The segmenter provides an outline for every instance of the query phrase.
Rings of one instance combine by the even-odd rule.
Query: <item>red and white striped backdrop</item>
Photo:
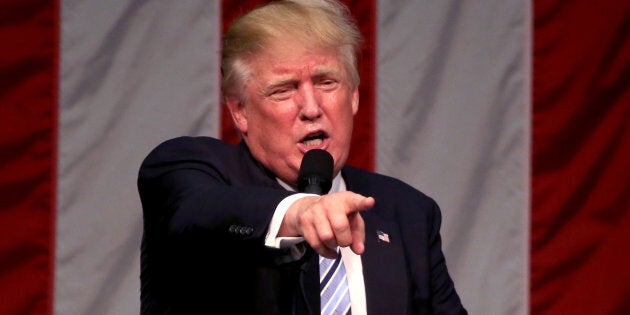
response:
[[[442,229],[447,263],[464,303],[472,314],[630,314],[630,96],[630,2],[623,0],[586,1],[532,0],[443,1],[359,0],[347,1],[367,39],[361,58],[361,98],[350,163],[403,179],[434,197],[442,207],[444,218]],[[139,246],[142,220],[135,182],[141,160],[158,142],[180,135],[210,135],[236,141],[219,105],[218,57],[221,30],[234,16],[262,1],[210,0],[165,1],[35,0],[6,0],[0,3],[0,302],[0,314],[137,314],[139,309]]]

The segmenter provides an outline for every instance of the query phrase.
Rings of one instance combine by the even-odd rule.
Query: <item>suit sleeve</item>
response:
[[[213,242],[233,242],[237,241],[262,243],[274,211],[279,202],[292,193],[265,184],[266,177],[254,167],[240,155],[219,147],[207,152],[198,143],[185,143],[165,144],[150,154],[141,167],[139,176],[138,185],[143,208],[146,235],[159,234],[182,238],[188,237],[203,238]],[[260,184],[254,178],[260,178]]]

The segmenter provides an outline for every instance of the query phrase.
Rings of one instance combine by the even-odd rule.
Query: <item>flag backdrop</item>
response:
[[[398,177],[437,199],[443,211],[442,236],[447,263],[463,301],[471,314],[630,314],[630,152],[630,4],[627,0],[577,1],[486,0],[482,1],[347,0],[366,38],[361,58],[361,97],[350,164]],[[135,183],[141,159],[159,142],[181,135],[209,135],[237,141],[219,103],[219,56],[221,31],[235,16],[261,1],[213,0],[161,1],[121,0],[5,0],[0,3],[0,285],[0,314],[137,314],[139,310],[139,247],[141,236],[141,208]]]

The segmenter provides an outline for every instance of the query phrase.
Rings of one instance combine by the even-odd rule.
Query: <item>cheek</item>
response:
[[[340,128],[348,127],[349,124],[351,129],[352,122],[356,113],[353,108],[351,104],[346,102],[347,103],[337,104],[332,114],[332,119],[336,120]]]
[[[293,131],[294,123],[294,116],[291,110],[279,107],[275,107],[276,111],[258,111],[255,116],[255,119],[251,120],[249,125],[250,131],[254,131],[259,139],[267,141],[269,145],[273,146],[291,139],[291,135]]]

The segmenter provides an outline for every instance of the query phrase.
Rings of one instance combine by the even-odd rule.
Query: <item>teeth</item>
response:
[[[306,146],[317,146],[322,144],[323,140],[321,139],[310,139],[312,140],[307,140],[302,143]]]

